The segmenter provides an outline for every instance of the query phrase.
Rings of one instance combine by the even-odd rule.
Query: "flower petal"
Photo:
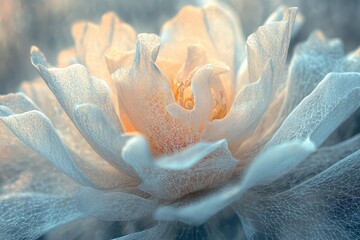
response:
[[[175,59],[180,62],[185,62],[187,49],[190,46],[196,44],[200,45],[205,49],[210,59],[215,59],[224,63],[229,66],[233,73],[236,73],[243,56],[243,51],[241,48],[244,42],[242,34],[236,20],[234,20],[232,15],[226,10],[215,4],[210,4],[202,9],[191,6],[186,6],[181,9],[177,16],[163,25],[161,33],[161,49],[158,57],[168,59]],[[226,90],[227,104],[230,105],[234,95],[234,74],[227,73],[227,77],[221,79],[223,85]]]
[[[307,40],[306,42],[299,45],[296,49],[290,65],[288,80],[288,91],[285,108],[282,114],[286,116],[298,105],[303,98],[310,94],[329,72],[360,72],[360,56],[356,56],[352,55],[344,56],[344,52],[342,42],[339,40],[327,40],[321,32],[314,32]]]
[[[102,156],[109,161],[112,165],[116,167],[119,171],[126,170],[129,175],[133,173],[127,164],[121,159],[121,155],[122,149],[125,143],[131,136],[127,136],[122,134],[112,123],[108,118],[106,114],[103,110],[92,104],[82,104],[74,106],[74,121],[82,130],[83,135],[87,138],[91,146]]]
[[[111,78],[106,63],[104,54],[108,48],[118,48],[124,51],[130,50],[135,47],[136,35],[135,30],[130,26],[122,21],[112,12],[108,12],[103,15],[99,26],[90,22],[79,22],[73,25],[72,30],[72,34],[75,41],[76,51],[80,59],[89,69],[92,74],[98,78],[106,80],[110,87],[112,85]]]
[[[113,74],[118,92],[120,108],[121,108],[120,115],[125,131],[128,128],[124,120],[123,115],[124,113],[135,129],[145,135],[149,140],[152,146],[153,153],[160,154],[166,152],[168,153],[195,142],[198,138],[189,126],[185,126],[182,122],[173,119],[166,110],[166,106],[175,102],[169,82],[156,65],[155,62],[159,48],[160,41],[158,36],[154,34],[140,34],[138,37],[137,47],[133,65],[129,68],[122,68]]]
[[[349,156],[360,148],[360,134],[357,135],[348,140],[335,145],[323,147],[320,148],[299,164],[299,166],[294,169],[288,174],[286,174],[281,177],[277,179],[271,184],[263,187],[259,190],[267,195],[271,194],[274,195],[280,192],[290,189],[315,176],[338,162],[343,159]]]
[[[126,162],[131,165],[143,181],[139,188],[160,199],[173,200],[190,193],[211,187],[211,188],[219,186],[225,183],[231,176],[233,171],[237,164],[237,162],[231,155],[224,140],[214,143],[201,143],[191,146],[180,152],[155,160],[153,160],[148,146],[145,139],[141,135],[129,141],[124,148],[123,157]]]
[[[13,114],[10,109],[2,106],[0,109],[0,119],[9,129],[9,130],[40,155],[49,161],[57,168],[65,173],[70,177],[82,184],[86,186],[94,186],[80,171],[58,136],[50,121],[41,112],[35,111],[31,111],[19,114]],[[34,129],[37,129],[35,134],[33,134]]]
[[[360,73],[330,73],[320,83],[313,92],[302,101],[288,117],[266,146],[267,149],[275,145],[292,140],[303,140],[310,139],[316,146],[320,146],[333,131],[344,121],[359,107],[360,103],[358,100],[360,97]]]
[[[271,91],[273,79],[273,69],[272,62],[270,62],[264,67],[264,72],[258,81],[248,85],[239,92],[236,97],[232,107],[227,115],[223,119],[215,120],[209,124],[209,126],[206,138],[213,141],[217,139],[226,138],[229,143],[230,147],[238,147],[240,142],[255,128],[266,110],[271,98]]]
[[[274,72],[273,95],[278,88],[282,80],[282,73],[284,69],[289,44],[295,19],[297,12],[297,8],[289,8],[284,14],[282,21],[276,22],[268,22],[263,26],[259,27],[259,29],[248,37],[246,45],[247,58],[240,70],[237,87],[239,90],[248,84],[257,81],[260,77],[267,62],[271,60],[274,67]]]
[[[110,93],[106,83],[99,79],[93,78],[84,66],[77,64],[72,65],[66,68],[51,68],[44,56],[36,47],[32,47],[31,52],[31,57],[32,63],[38,71],[54,94],[61,105],[70,118],[73,119],[73,108],[76,104],[91,103],[103,109],[107,114],[110,119],[117,127],[121,128],[119,121],[110,97]]]
[[[356,239],[358,235],[359,231],[357,223],[360,221],[359,211],[360,185],[359,173],[360,165],[360,152],[359,150],[312,178],[293,188],[285,192],[269,196],[264,195],[250,194],[232,206],[237,212],[245,225],[244,229],[247,237],[256,238],[260,236],[267,236],[277,239],[319,239]]]
[[[84,216],[79,210],[78,212],[74,199],[43,194],[37,194],[23,193],[21,194],[16,194],[0,195],[0,239],[36,239],[53,228],[73,221]]]
[[[194,96],[194,108],[190,110],[185,109],[178,104],[177,103],[173,103],[167,106],[167,110],[173,118],[179,120],[189,127],[190,125],[195,132],[202,132],[212,120],[213,104],[211,104],[213,101],[212,92],[211,88],[215,85],[214,81],[219,81],[216,76],[225,72],[229,70],[229,67],[219,64],[209,64],[199,68],[196,72],[192,79],[191,84],[192,91]]]
[[[156,206],[156,202],[139,197],[135,195],[128,194],[120,192],[106,192],[97,190],[90,188],[81,188],[76,197],[79,210],[86,215],[93,216],[100,219],[108,221],[126,221],[135,220],[146,216],[152,213]]]
[[[181,221],[185,223],[198,225],[203,223],[218,212],[233,202],[239,200],[247,190],[257,185],[267,184],[292,170],[315,149],[311,142],[305,142],[301,143],[297,142],[290,142],[275,147],[259,155],[249,167],[246,172],[242,180],[236,184],[225,188],[204,199],[201,199],[184,207],[176,208],[169,206],[159,207],[155,214],[155,218],[160,220],[175,221]]]
[[[128,177],[117,169],[111,165],[98,155],[81,134],[65,112],[53,94],[43,80],[39,79],[31,82],[24,82],[21,87],[21,90],[31,97],[31,98],[41,110],[51,121],[59,136],[66,146],[71,154],[78,167],[86,176],[88,178],[95,182],[100,186],[109,189],[120,186],[129,185]],[[24,109],[24,111],[29,111],[34,109],[29,108],[28,109]]]

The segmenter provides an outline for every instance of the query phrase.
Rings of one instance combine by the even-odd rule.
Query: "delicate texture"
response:
[[[360,91],[360,49],[344,56],[340,40],[327,40],[319,32],[315,33],[304,43],[298,46],[288,68],[286,60],[290,40],[304,21],[295,8],[278,8],[260,28],[247,39],[245,52],[243,35],[234,13],[227,6],[214,2],[201,8],[187,6],[163,26],[160,37],[154,34],[139,34],[136,41],[136,32],[112,13],[105,13],[99,25],[87,22],[76,23],[72,30],[76,46],[60,52],[58,59],[58,68],[50,65],[39,49],[31,47],[31,61],[43,79],[21,84],[21,93],[0,96],[0,239],[36,239],[56,227],[54,231],[45,237],[52,239],[256,239],[354,239],[359,235],[360,187],[358,182],[360,135],[332,146],[321,146],[331,133],[359,107]]]
[[[31,111],[20,114],[13,114],[10,109],[1,106],[0,111],[0,120],[20,139],[26,144],[37,152],[43,157],[51,162],[55,167],[64,172],[70,177],[84,185],[91,186],[95,186],[79,171],[72,158],[67,151],[55,131],[55,130],[47,118],[41,113],[37,111]],[[34,136],[29,132],[36,127],[34,126],[40,126],[36,136]]]
[[[220,186],[226,182],[231,177],[232,173],[236,166],[237,161],[232,158],[225,141],[221,141],[211,144],[205,143],[201,143],[191,146],[180,152],[160,159],[152,160],[151,154],[147,144],[144,138],[139,137],[131,140],[125,147],[123,153],[123,157],[126,162],[133,167],[137,174],[143,181],[139,187],[142,190],[160,199],[174,200],[186,195],[197,191]],[[181,161],[186,161],[182,164]]]
[[[3,239],[35,239],[53,228],[83,217],[83,213],[78,210],[73,199],[61,197],[55,197],[44,194],[24,193],[17,194],[5,194],[1,196],[0,213],[1,220],[0,225],[0,237]]]
[[[314,142],[316,146],[320,146],[332,132],[356,110],[360,106],[360,102],[358,100],[360,96],[360,73],[330,73],[325,78],[311,94],[305,98],[303,100],[286,119],[280,128],[266,146],[268,148],[284,142],[296,139],[301,140],[309,139]]]
[[[97,218],[108,221],[125,221],[137,219],[145,216],[150,214],[155,208],[156,204],[154,201],[148,200],[142,198],[137,196],[119,192],[105,192],[97,190],[90,188],[81,188],[77,195],[77,202],[79,210],[83,212],[84,214],[97,217]]]
[[[288,80],[289,82],[287,100],[285,107],[286,107],[283,114],[289,114],[298,103],[312,91],[325,76],[328,72],[359,72],[360,70],[359,56],[355,53],[344,56],[343,46],[340,40],[327,40],[321,32],[314,32],[305,43],[300,44],[296,49],[295,54],[290,65]]]
[[[280,145],[259,155],[249,167],[245,173],[243,179],[238,183],[233,186],[226,188],[211,196],[194,203],[192,203],[185,207],[179,207],[178,209],[170,207],[161,207],[156,212],[156,218],[163,220],[179,220],[185,223],[199,225],[203,223],[216,213],[235,201],[240,199],[248,189],[258,185],[268,184],[295,168],[299,163],[315,150],[314,145],[310,142],[299,143],[296,142]],[[270,170],[271,167],[275,170]]]

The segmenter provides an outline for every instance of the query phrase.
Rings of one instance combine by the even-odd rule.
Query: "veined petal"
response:
[[[33,193],[18,193],[14,194],[0,195],[0,239],[37,239],[50,230],[56,227],[84,217],[82,213],[77,208],[73,198],[54,196],[45,194]]]
[[[139,188],[160,199],[173,200],[190,193],[209,188],[217,187],[225,183],[231,177],[233,169],[237,166],[237,160],[233,159],[228,149],[225,141],[221,141],[214,143],[201,143],[191,146],[180,152],[155,160],[153,160],[148,146],[145,139],[140,136],[129,141],[124,148],[123,157],[126,162],[131,165],[143,181]]]
[[[142,198],[138,196],[124,193],[120,192],[106,192],[89,188],[81,188],[76,197],[78,207],[80,211],[84,214],[89,216],[93,216],[100,219],[108,221],[126,221],[135,220],[147,216],[153,212],[157,204],[155,201],[150,200]]]
[[[232,205],[233,209],[237,212],[243,223],[245,223],[245,233],[247,237],[270,236],[276,239],[280,238],[285,239],[329,239],[356,239],[358,235],[358,230],[357,224],[360,220],[360,209],[359,205],[360,191],[359,171],[360,165],[360,152],[359,150],[343,159],[321,173],[294,187],[281,193],[268,196],[266,195],[258,195],[255,191]]]
[[[106,114],[103,110],[92,104],[81,104],[74,107],[74,120],[77,125],[81,128],[84,135],[88,140],[91,146],[102,156],[106,159],[114,166],[120,171],[126,171],[125,173],[133,176],[133,172],[131,168],[125,163],[121,157],[122,149],[128,139],[131,138],[131,135],[126,136],[121,133],[111,122],[108,118]],[[136,179],[132,179],[135,185],[136,183]]]
[[[95,151],[84,138],[78,130],[74,123],[70,119],[58,102],[54,95],[43,80],[39,79],[31,82],[24,82],[21,87],[22,91],[31,97],[31,98],[41,110],[51,121],[59,136],[70,152],[79,169],[90,179],[106,189],[122,186],[127,185],[131,186],[127,176],[116,168],[112,166],[97,154]],[[34,109],[29,107],[28,109],[23,109],[24,111],[29,111]],[[103,124],[96,128],[103,128]],[[10,141],[5,139],[3,140]]]
[[[267,62],[271,60],[274,66],[274,72],[273,95],[277,91],[282,79],[282,73],[284,69],[289,44],[295,19],[297,12],[297,8],[289,8],[284,14],[282,21],[276,22],[268,22],[263,26],[259,27],[259,29],[248,37],[246,45],[247,58],[244,62],[240,70],[238,80],[237,89],[239,90],[248,84],[257,81],[260,77]]]
[[[157,209],[155,216],[158,219],[172,221],[181,221],[185,223],[198,225],[203,223],[218,212],[233,202],[239,200],[247,190],[257,185],[268,184],[295,168],[299,163],[315,150],[314,145],[310,142],[305,142],[301,143],[297,142],[290,142],[275,147],[259,155],[249,167],[245,173],[244,177],[239,183],[223,189],[204,199],[199,200],[183,207],[177,208],[169,206],[164,206]]]
[[[293,57],[290,66],[288,80],[288,92],[284,108],[281,114],[285,117],[300,103],[303,98],[310,94],[329,72],[360,72],[360,56],[350,54],[346,57],[344,54],[343,46],[341,41],[337,39],[331,40],[327,40],[321,32],[314,32],[307,40],[307,41],[297,46]]]
[[[58,136],[50,121],[41,113],[37,111],[31,111],[19,114],[13,114],[10,109],[2,106],[0,109],[0,119],[14,134],[35,151],[50,162],[57,168],[65,173],[70,177],[82,184],[86,186],[94,186],[79,170],[75,163]],[[37,129],[36,134],[33,134],[34,129]]]
[[[360,73],[330,73],[320,83],[310,95],[303,99],[303,100],[287,118],[272,138],[264,148],[268,148],[281,143],[293,140],[303,140],[310,139],[316,146],[320,146],[332,132],[356,110],[360,106],[360,102],[358,100],[360,97]]]
[[[31,52],[31,57],[32,63],[38,71],[54,94],[61,105],[70,118],[74,118],[72,112],[73,108],[76,104],[91,103],[103,109],[114,124],[121,129],[121,127],[113,105],[110,96],[109,88],[107,87],[106,83],[99,79],[93,78],[84,66],[77,64],[72,65],[66,68],[51,68],[44,55],[36,47],[32,47]]]
[[[72,28],[72,33],[75,43],[77,56],[80,62],[86,65],[86,66],[90,71],[93,76],[105,80],[110,89],[110,96],[116,111],[118,110],[118,103],[117,92],[111,77],[111,72],[108,63],[110,61],[106,61],[106,55],[109,49],[121,49],[122,52],[127,52],[134,48],[136,37],[136,32],[131,26],[123,22],[112,12],[108,12],[102,16],[100,25],[97,25],[90,22],[79,22],[74,24]]]
[[[191,127],[173,119],[166,110],[166,106],[175,102],[169,82],[156,65],[155,62],[160,45],[159,37],[154,34],[140,34],[138,38],[137,47],[134,62],[131,68],[122,68],[113,74],[118,92],[120,106],[127,118],[135,129],[145,135],[149,140],[152,146],[152,150],[157,154],[165,152],[172,152],[189,144],[196,142],[197,136],[191,129]],[[122,113],[120,110],[121,119],[125,130],[129,129],[124,121]]]

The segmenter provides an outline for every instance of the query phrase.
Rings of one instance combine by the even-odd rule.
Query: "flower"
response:
[[[92,237],[100,222],[92,218],[106,221],[123,222],[118,229],[124,236],[116,239],[167,239],[192,237],[217,238],[331,239],[343,237],[353,239],[359,231],[359,184],[357,171],[359,167],[359,135],[333,146],[321,146],[330,134],[360,106],[360,50],[345,56],[340,41],[326,39],[320,32],[316,32],[298,46],[288,68],[285,62],[293,28],[301,26],[302,18],[296,18],[297,8],[279,9],[246,41],[246,55],[243,49],[245,42],[235,16],[226,6],[212,4],[201,8],[187,6],[163,26],[160,37],[154,34],[136,34],[135,30],[110,13],[104,15],[99,25],[83,22],[74,25],[72,31],[76,47],[59,53],[58,67],[52,67],[37,47],[31,48],[31,61],[44,80],[24,83],[20,93],[5,95],[0,97],[1,141],[1,159],[0,236],[5,239],[34,239],[55,228],[82,219],[86,220],[75,222],[71,238],[77,238],[75,230],[90,232]],[[222,220],[236,217],[231,236],[223,229]],[[56,232],[51,237],[64,238],[64,232]]]

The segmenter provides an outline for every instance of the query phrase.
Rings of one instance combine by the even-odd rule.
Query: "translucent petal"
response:
[[[94,186],[80,171],[58,136],[50,121],[41,113],[37,111],[31,111],[19,114],[13,114],[9,108],[4,107],[0,107],[0,119],[9,129],[14,134],[35,151],[50,162],[57,168],[65,173],[70,177],[82,184],[88,186]],[[34,135],[34,129],[38,129]]]
[[[123,22],[113,12],[109,12],[102,15],[101,22],[99,25],[89,22],[79,22],[74,24],[72,28],[72,33],[76,47],[76,52],[80,61],[88,68],[93,76],[105,80],[111,90],[111,98],[115,106],[117,106],[117,99],[116,90],[110,75],[110,71],[108,70],[105,55],[110,48],[120,49],[125,52],[135,48],[136,32],[131,26]]]
[[[247,237],[256,238],[262,238],[265,236],[270,239],[356,239],[359,235],[359,228],[358,224],[360,220],[359,191],[360,188],[359,183],[360,151],[357,151],[316,176],[289,190],[282,193],[269,196],[253,194],[250,194],[232,206],[238,213],[242,220]]]
[[[321,145],[332,132],[356,110],[360,104],[358,100],[360,96],[360,73],[330,73],[325,78],[310,95],[305,98],[287,118],[273,137],[266,146],[267,148],[291,140],[304,140],[309,139],[314,142],[316,146]]]
[[[191,127],[196,132],[200,132],[208,126],[212,119],[212,115],[214,106],[213,101],[212,93],[212,89],[216,83],[213,82],[220,80],[215,77],[218,75],[230,70],[228,67],[221,64],[209,64],[199,68],[194,75],[191,81],[191,86],[194,97],[194,105],[193,109],[189,110],[182,107],[177,103],[173,103],[167,106],[167,110],[173,118],[182,121],[186,125]]]
[[[127,174],[132,174],[132,172],[128,165],[122,160],[121,155],[122,149],[127,140],[132,136],[127,136],[122,134],[112,123],[108,118],[106,114],[103,110],[96,106],[92,104],[82,104],[74,106],[74,120],[77,125],[81,128],[84,135],[88,140],[91,146],[106,159],[120,171],[124,170],[128,170]]]
[[[109,118],[117,127],[121,128],[120,124],[110,97],[110,93],[106,83],[99,79],[93,78],[84,66],[77,64],[72,65],[66,68],[51,68],[44,55],[36,47],[32,47],[31,52],[31,59],[33,64],[54,94],[62,107],[72,120],[73,116],[73,109],[76,104],[91,103],[101,108],[105,111]]]
[[[202,9],[191,6],[186,6],[181,9],[177,16],[163,25],[161,33],[161,49],[159,55],[160,58],[171,59],[175,59],[180,62],[185,62],[187,49],[191,45],[199,44],[205,48],[210,59],[215,59],[224,63],[229,66],[232,71],[228,73],[225,77],[221,79],[223,85],[226,90],[227,104],[230,106],[234,96],[234,74],[230,73],[236,73],[243,56],[243,51],[242,47],[244,40],[237,24],[232,15],[226,10],[215,4],[210,4]]]
[[[97,154],[81,134],[65,112],[49,88],[42,79],[38,79],[31,82],[24,82],[21,87],[21,90],[28,95],[51,121],[61,139],[67,147],[78,167],[86,176],[88,178],[105,188],[114,188],[125,182],[129,183],[125,177],[126,177]],[[5,141],[10,141],[9,137],[5,139],[2,137]],[[25,110],[28,111],[32,110],[32,107]],[[103,124],[96,128],[102,128]],[[9,135],[1,135],[5,137]]]
[[[199,143],[189,147],[177,153],[159,159],[153,160],[149,149],[145,139],[140,136],[130,140],[124,148],[123,157],[126,162],[133,167],[142,180],[142,182],[139,188],[160,199],[173,200],[190,193],[209,188],[213,188],[222,185],[231,177],[233,169],[236,167],[237,161],[233,159],[225,141],[221,141],[214,143]]]
[[[229,142],[230,148],[234,147],[238,147],[240,142],[249,134],[254,130],[266,110],[271,98],[271,91],[273,79],[273,67],[270,61],[265,67],[264,72],[258,81],[248,85],[239,92],[236,97],[232,107],[227,115],[223,119],[215,120],[209,124],[208,131],[206,135],[206,139],[213,140],[224,138]]]
[[[274,93],[278,89],[281,82],[289,44],[295,19],[297,12],[297,8],[289,8],[284,14],[283,20],[278,22],[268,22],[263,26],[259,27],[259,29],[248,37],[246,45],[247,58],[244,62],[240,70],[238,79],[237,88],[239,90],[248,84],[257,81],[260,77],[266,64],[270,59],[274,67],[274,81],[273,85]]]
[[[312,152],[315,150],[313,144],[310,142],[305,142],[301,143],[297,142],[289,142],[275,147],[259,155],[249,167],[246,172],[242,180],[236,184],[225,188],[203,199],[198,200],[185,206],[177,208],[170,206],[159,207],[154,215],[158,219],[172,221],[181,221],[185,223],[198,225],[203,223],[218,212],[233,202],[240,199],[247,190],[257,185],[267,184],[271,182],[290,171],[294,168]]]
[[[276,180],[271,184],[260,188],[255,190],[267,194],[276,194],[284,191],[296,186],[320,173],[346,157],[357,151],[360,147],[360,136],[358,133],[357,135],[348,140],[335,145],[323,147],[320,148],[299,164],[299,166],[292,170],[292,171]]]
[[[118,92],[120,106],[134,127],[148,138],[152,147],[153,152],[157,154],[166,152],[169,153],[197,141],[197,135],[193,132],[189,126],[185,126],[182,122],[174,120],[166,110],[166,106],[175,102],[169,82],[156,65],[155,62],[159,48],[160,41],[158,36],[151,34],[140,34],[138,38],[136,53],[133,65],[129,68],[122,68],[113,74]],[[123,119],[122,112],[120,112],[122,122],[124,129],[128,129]]]
[[[124,193],[120,192],[106,192],[89,188],[81,188],[76,197],[78,206],[80,211],[85,214],[90,216],[94,216],[97,218],[108,221],[126,221],[135,220],[146,216],[152,213],[156,206],[157,205],[155,201],[145,199],[137,196]]]
[[[282,114],[286,116],[288,114],[298,105],[303,98],[310,94],[324,77],[331,72],[356,72],[360,71],[360,57],[352,55],[345,56],[342,43],[339,39],[331,40],[327,40],[321,32],[314,32],[307,40],[307,41],[297,46],[293,57],[290,66],[288,80],[288,91],[285,108]]]
[[[0,195],[0,239],[36,239],[51,229],[61,225],[83,217],[82,213],[78,211],[74,199],[42,194],[38,194],[22,193],[20,194],[16,194]]]

